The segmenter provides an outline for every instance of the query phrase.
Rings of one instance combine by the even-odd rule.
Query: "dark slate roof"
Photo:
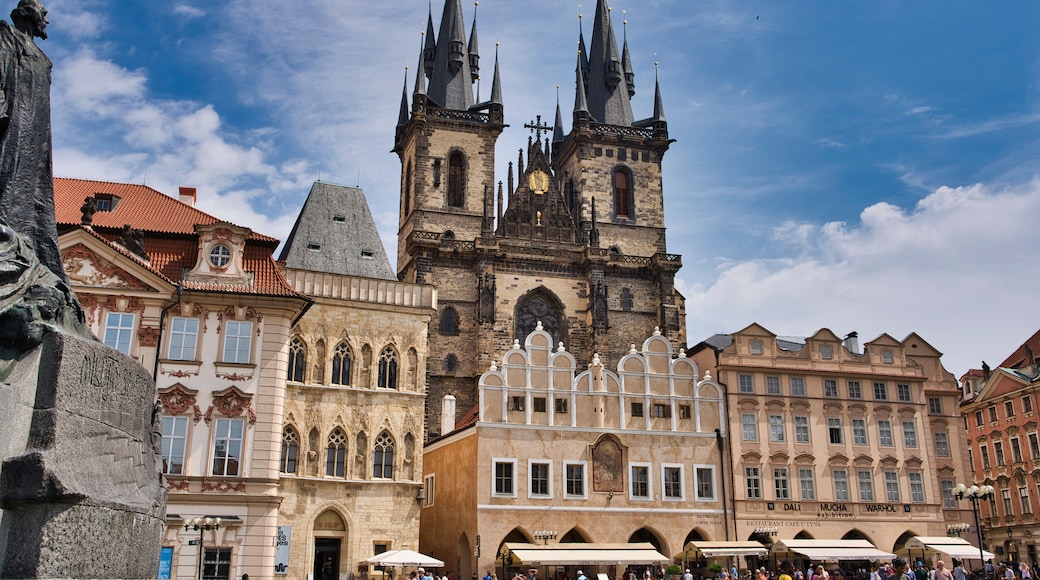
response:
[[[733,344],[733,338],[732,334],[716,334],[709,337],[702,342],[709,345],[718,350],[725,349]]]
[[[396,281],[396,275],[391,268],[362,189],[317,181],[314,184],[279,257],[288,268]]]
[[[606,0],[597,0],[596,12],[592,39],[588,58],[589,70],[586,80],[588,87],[587,97],[588,110],[596,121],[612,125],[633,126],[633,117],[628,89],[624,76],[624,64],[619,53]],[[614,69],[608,73],[608,68]]]
[[[473,104],[473,80],[460,0],[446,0],[436,41],[436,54],[427,95],[437,106],[454,110],[468,110]],[[430,64],[425,62],[423,69]]]

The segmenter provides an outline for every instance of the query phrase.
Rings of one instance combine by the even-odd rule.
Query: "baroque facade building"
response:
[[[194,209],[195,189],[181,188],[179,201],[144,185],[55,178],[54,187],[61,256],[71,284],[83,306],[89,327],[104,343],[136,359],[153,374],[162,408],[162,469],[170,493],[160,570],[175,578],[196,578],[200,567],[207,577],[268,576],[275,565],[274,540],[279,508],[278,474],[289,330],[310,300],[287,285],[272,256],[278,241]],[[184,520],[197,517],[220,518],[219,530],[186,529]]]
[[[279,535],[283,551],[276,577],[315,579],[367,576],[369,569],[361,561],[385,550],[418,548],[419,506],[416,498],[421,489],[423,423],[426,383],[427,328],[436,308],[436,292],[432,286],[398,282],[381,245],[362,189],[317,182],[312,188],[280,257],[288,283],[314,303],[291,330],[281,441]]]
[[[532,132],[514,167],[510,162],[505,185],[495,177],[496,143],[506,125],[497,52],[489,100],[476,103],[473,84],[480,74],[476,19],[467,38],[460,0],[446,0],[437,33],[430,13],[410,104],[406,85],[393,147],[401,161],[397,274],[400,281],[437,286],[439,299],[437,315],[431,324],[429,344],[429,393],[431,402],[452,394],[463,411],[476,404],[477,377],[518,338],[522,343],[538,323],[583,366],[597,353],[609,361],[626,355],[630,343],[659,329],[676,347],[685,343],[684,301],[673,285],[682,258],[667,251],[663,202],[662,159],[671,142],[658,86],[652,116],[634,121],[630,99],[635,93],[635,77],[627,40],[620,51],[605,0],[597,0],[589,49],[579,33],[572,129],[565,133],[558,103],[553,127],[539,122],[529,125]],[[440,405],[427,406],[428,435],[438,436]]]
[[[989,484],[995,488],[994,495],[980,503],[979,509],[986,547],[1002,560],[1038,562],[1038,544],[1040,540],[1040,526],[1036,514],[1040,507],[1040,436],[1038,432],[1037,404],[1040,393],[1040,368],[1035,353],[1040,351],[1040,330],[993,369],[984,364],[983,368],[969,370],[961,379],[965,394],[961,409],[967,428],[966,439],[971,461],[970,477],[964,477],[965,486]]]
[[[959,390],[955,378],[942,366],[940,353],[915,333],[900,341],[884,334],[860,347],[855,332],[842,339],[826,328],[805,339],[782,338],[755,323],[732,335],[714,335],[691,349],[691,357],[725,386],[729,439],[726,461],[733,478],[734,537],[768,543],[794,538],[867,540],[883,551],[899,553],[913,536],[947,536],[948,525],[971,524],[972,512],[953,498],[952,489],[967,470],[968,460],[963,446],[964,428],[959,409]]]

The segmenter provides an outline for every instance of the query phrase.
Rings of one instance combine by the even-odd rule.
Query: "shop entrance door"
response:
[[[315,553],[313,575],[314,580],[338,580],[339,576],[339,557],[341,540],[333,538],[315,538]]]

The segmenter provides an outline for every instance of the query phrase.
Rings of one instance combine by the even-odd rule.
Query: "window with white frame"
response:
[[[983,411],[975,411],[976,426],[980,427],[984,425]]]
[[[436,474],[430,474],[425,476],[424,477],[424,486],[423,507],[432,507],[435,505],[436,487]]]
[[[1005,466],[1005,458],[1003,448],[1003,441],[994,441],[993,444],[994,453],[994,457],[996,461],[996,466]]]
[[[901,501],[898,474],[896,471],[884,471],[884,478],[886,493],[886,500],[891,503],[897,503]]]
[[[916,424],[912,421],[902,421],[902,427],[904,442],[904,447],[909,448],[917,448]]]
[[[988,448],[985,444],[980,444],[980,455],[984,470],[985,469],[990,469],[991,467],[990,458]]]
[[[1014,408],[1013,401],[1009,400],[1004,402],[1005,414],[1008,419],[1015,417],[1015,412]]]
[[[860,381],[847,381],[848,397],[850,399],[862,399],[862,389]]]
[[[242,457],[244,425],[244,421],[240,419],[217,419],[215,423],[213,464],[212,475],[231,476],[239,476]]]
[[[770,434],[770,441],[775,442],[781,442],[785,441],[784,423],[784,419],[783,415],[769,415],[768,419]]]
[[[812,468],[799,468],[798,472],[800,491],[800,496],[802,501],[810,501],[815,500],[815,489],[814,472]]]
[[[650,494],[651,485],[650,476],[650,471],[651,465],[647,463],[636,464],[630,464],[631,483],[630,494],[631,499],[642,499],[646,500],[651,499]]]
[[[1009,517],[1014,515],[1013,512],[1011,496],[1011,491],[1008,487],[1000,490],[1001,494],[1004,512],[1005,517]]]
[[[162,417],[162,473],[170,475],[183,475],[187,433],[188,417]]]
[[[684,497],[683,482],[683,470],[681,465],[662,465],[662,484],[663,498],[666,500],[682,500]]]
[[[696,501],[716,501],[715,482],[715,467],[704,465],[694,465],[694,480],[696,492]]]
[[[741,413],[742,440],[747,441],[755,441],[758,439],[757,432],[757,418],[755,414],[751,413]]]
[[[928,397],[928,411],[929,415],[943,415],[942,403],[942,399],[939,397]]]
[[[878,444],[882,447],[894,447],[894,441],[891,420],[877,420],[878,430]]]
[[[761,499],[762,497],[761,472],[759,467],[745,467],[745,478],[747,499]]]
[[[739,388],[739,393],[755,393],[754,386],[753,375],[749,374],[740,374],[738,378]]]
[[[839,393],[837,383],[837,381],[833,379],[824,379],[824,397],[829,398],[839,398]]]
[[[805,381],[803,377],[789,377],[789,383],[790,387],[792,396],[806,396],[805,385]]]
[[[842,419],[839,417],[831,417],[827,419],[829,444],[843,444],[843,432]]]
[[[868,439],[866,422],[866,418],[853,418],[851,420],[853,439],[853,445],[862,446],[868,445]]]
[[[834,469],[832,472],[832,478],[834,489],[835,501],[849,501],[849,488],[848,475],[846,469]]]
[[[1029,444],[1031,459],[1035,460],[1040,458],[1040,439],[1037,434],[1038,433],[1034,432],[1027,435]]]
[[[1019,492],[1019,496],[1022,513],[1024,515],[1028,514],[1032,514],[1031,502],[1030,500],[1028,487],[1024,486],[1021,486],[1018,488]]]
[[[888,401],[887,388],[887,384],[883,382],[873,382],[874,395],[874,399],[880,401]]]
[[[995,405],[987,407],[987,411],[989,416],[989,421],[992,423],[996,423],[998,420],[996,406]]]
[[[498,497],[516,497],[516,488],[515,481],[517,461],[514,459],[501,459],[497,458],[492,460],[494,474],[492,488],[492,495]]]
[[[1024,414],[1029,414],[1033,412],[1032,399],[1030,395],[1025,395],[1021,397],[1021,400]]]
[[[936,431],[934,434],[936,456],[941,457],[951,457],[948,435],[946,431]]]
[[[1010,439],[1012,458],[1013,462],[1018,463],[1023,462],[1023,457],[1020,440],[1016,437]]]
[[[810,443],[810,437],[809,418],[806,416],[794,416],[795,443],[806,444]]]
[[[788,476],[788,469],[785,467],[774,467],[773,470],[774,492],[774,499],[779,500],[785,500],[790,499],[790,492]]]
[[[194,361],[198,339],[199,319],[195,318],[177,317],[173,317],[171,321],[170,344],[168,351],[168,358],[174,360]]]
[[[945,509],[955,509],[958,507],[958,503],[953,493],[953,490],[955,486],[955,481],[951,479],[940,479],[940,488],[942,497],[943,507]]]
[[[253,323],[248,321],[227,321],[224,331],[224,345],[222,361],[226,363],[237,363],[248,364],[251,360],[251,350],[253,327]]]
[[[586,485],[585,481],[586,467],[586,462],[563,462],[565,474],[565,497],[572,499],[582,499],[586,498]]]
[[[857,470],[857,481],[860,501],[867,502],[871,502],[875,501],[874,497],[873,482],[873,473],[869,470]]]
[[[766,376],[766,394],[775,395],[782,395],[781,387],[780,376]]]
[[[912,503],[925,503],[925,496],[922,471],[910,471],[908,474],[908,478],[910,493],[910,498]]]
[[[913,402],[911,387],[909,384],[897,384],[897,400],[900,402]]]
[[[551,463],[544,461],[537,461],[531,460],[528,465],[529,477],[529,488],[528,493],[529,497],[551,497]]]
[[[104,344],[109,347],[113,348],[124,354],[129,355],[131,347],[135,315],[131,313],[108,312],[106,318],[106,322],[104,332]]]

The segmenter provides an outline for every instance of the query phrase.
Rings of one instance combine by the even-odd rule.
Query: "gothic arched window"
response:
[[[349,386],[351,381],[352,356],[349,348],[346,342],[340,342],[334,350],[332,361],[332,373],[331,384]]]
[[[465,161],[463,154],[459,152],[455,152],[449,157],[448,170],[447,193],[447,205],[450,207],[463,207],[464,203],[465,171],[464,167]]]
[[[560,305],[554,296],[539,288],[519,300],[516,309],[514,334],[523,345],[527,336],[537,328],[537,324],[541,322],[542,328],[552,336],[554,343],[560,341],[567,342],[566,331]]]
[[[397,389],[398,367],[398,356],[395,350],[391,346],[386,346],[380,354],[378,369],[378,378],[377,387],[382,388]]]
[[[458,364],[458,360],[455,354],[450,354],[446,356],[444,364],[444,370],[447,372],[453,372],[457,370]]]
[[[632,294],[629,288],[623,288],[621,295],[621,301],[622,309],[626,311],[632,310],[633,306],[633,301]]]
[[[458,320],[458,316],[457,312],[454,308],[449,306],[442,313],[440,329],[441,334],[448,335],[459,335]]]
[[[338,477],[343,477],[345,472],[346,448],[346,444],[347,438],[341,429],[337,428],[329,436],[327,447],[326,468],[326,475]]]
[[[290,474],[295,474],[297,470],[297,460],[299,448],[299,436],[295,429],[291,426],[286,426],[283,430],[283,436],[280,465],[280,472]]]
[[[409,215],[411,208],[412,180],[412,163],[409,159],[406,169],[405,176],[404,191],[402,207],[403,216],[407,217]]]
[[[619,167],[613,171],[614,211],[614,217],[629,219],[633,217],[633,206],[632,177],[627,168]]]
[[[290,343],[287,379],[288,381],[303,382],[304,378],[304,370],[306,366],[306,361],[305,346],[302,340],[295,336]]]
[[[392,438],[388,432],[384,431],[376,438],[374,449],[374,466],[373,477],[378,478],[389,479],[393,479],[394,447],[394,443]]]

